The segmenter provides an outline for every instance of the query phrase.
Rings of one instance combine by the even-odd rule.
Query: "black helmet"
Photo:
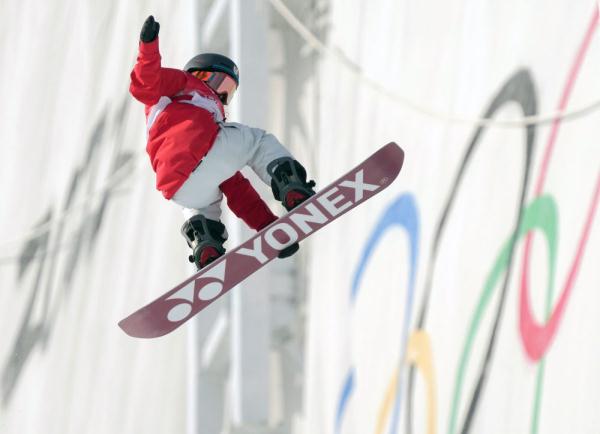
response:
[[[186,72],[201,71],[212,71],[223,72],[231,76],[235,81],[238,86],[239,84],[239,71],[237,65],[230,59],[224,55],[213,53],[203,53],[194,57],[185,64],[184,69]]]

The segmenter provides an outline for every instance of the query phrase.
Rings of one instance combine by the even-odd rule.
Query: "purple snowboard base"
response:
[[[344,214],[372,197],[390,185],[398,175],[403,165],[404,151],[396,144],[392,142],[381,148],[360,164],[297,207],[265,228],[243,243],[152,302],[133,313],[119,322],[119,326],[130,336],[140,338],[156,338],[170,333],[214,301],[275,258],[279,251],[293,243],[301,241]]]

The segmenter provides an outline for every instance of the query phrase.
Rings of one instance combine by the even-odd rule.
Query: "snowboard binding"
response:
[[[306,177],[307,177],[306,170],[299,162],[288,157],[284,157],[273,160],[267,167],[267,171],[271,178],[271,186],[275,199],[280,201],[287,211],[290,211],[316,193],[313,189],[316,183],[312,180],[307,182]]]
[[[280,201],[287,211],[290,211],[315,194],[314,188],[315,182],[312,180],[307,182],[306,177],[307,177],[306,170],[299,162],[288,157],[283,157],[272,161],[267,167],[267,171],[271,178],[271,186],[275,199]],[[290,256],[297,252],[299,248],[299,243],[294,243],[279,252],[278,258],[285,258]]]
[[[195,263],[196,267],[200,270],[223,255],[226,251],[223,245],[227,238],[225,226],[221,222],[205,218],[203,215],[195,215],[186,221],[181,228],[181,232],[193,252],[188,258],[191,263]]]

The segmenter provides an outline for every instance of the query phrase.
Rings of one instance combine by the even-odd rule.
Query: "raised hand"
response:
[[[151,42],[155,40],[158,36],[160,27],[160,25],[151,14],[145,21],[141,30],[140,36],[140,40],[145,43]]]

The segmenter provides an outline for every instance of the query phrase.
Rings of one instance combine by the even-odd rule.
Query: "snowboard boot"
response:
[[[315,182],[306,180],[307,175],[305,169],[299,162],[288,157],[284,157],[272,161],[267,167],[267,171],[271,177],[271,186],[275,199],[280,201],[287,211],[292,210],[310,197],[316,193],[313,189]],[[299,243],[295,243],[280,251],[278,258],[285,258],[290,256],[297,252],[299,248]]]
[[[267,171],[271,177],[271,185],[274,197],[281,202],[288,212],[316,193],[313,189],[315,182],[306,180],[306,170],[299,162],[288,157],[284,157],[272,161],[267,167]]]
[[[225,227],[221,222],[208,219],[201,215],[197,215],[192,217],[184,223],[181,229],[182,234],[186,240],[188,245],[194,253],[188,257],[189,261],[195,264],[198,270],[206,266],[224,254],[226,251],[223,244],[227,238]]]

